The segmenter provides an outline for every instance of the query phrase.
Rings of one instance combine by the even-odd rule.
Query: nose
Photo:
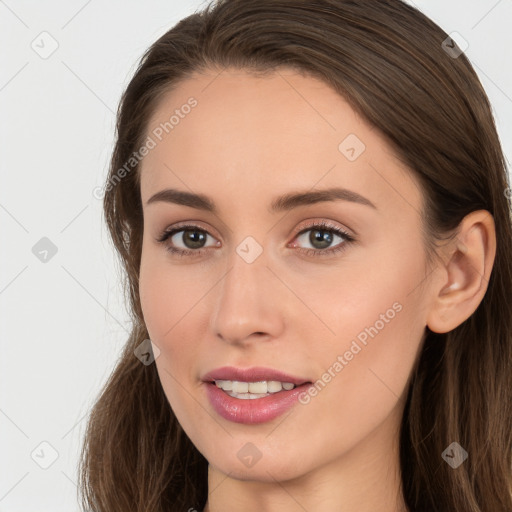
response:
[[[257,341],[274,339],[281,335],[284,325],[285,287],[269,267],[265,250],[258,258],[250,263],[245,260],[235,252],[229,260],[228,269],[224,277],[211,293],[215,293],[215,309],[211,319],[211,325],[215,336],[225,342],[235,345],[245,345]]]

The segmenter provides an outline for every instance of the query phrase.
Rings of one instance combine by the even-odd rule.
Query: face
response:
[[[419,186],[378,132],[352,110],[346,101],[321,81],[287,70],[260,78],[238,69],[199,74],[183,82],[163,99],[149,125],[150,148],[141,165],[141,193],[144,211],[144,231],[140,279],[141,304],[148,333],[160,352],[155,362],[167,399],[183,429],[211,465],[234,478],[267,480],[278,474],[282,480],[302,476],[324,465],[338,462],[371,439],[386,439],[397,434],[404,392],[426,328],[426,297],[421,286],[426,274],[420,223],[421,199]],[[261,398],[236,398],[212,384],[212,380],[283,381],[293,379],[306,384]],[[206,374],[224,366],[244,370],[264,367],[263,373],[234,374],[223,372],[207,379]],[[201,195],[210,206],[172,193],[154,195],[166,189]],[[252,393],[269,392],[269,388],[251,386]],[[383,452],[390,449],[382,442],[374,448]],[[233,388],[244,393],[244,383]]]

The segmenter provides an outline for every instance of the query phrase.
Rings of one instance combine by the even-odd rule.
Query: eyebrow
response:
[[[273,213],[288,211],[298,207],[311,205],[322,202],[341,200],[368,206],[376,210],[378,209],[369,199],[353,191],[343,188],[336,187],[322,190],[289,193],[278,197],[273,200],[270,207],[270,212]],[[218,209],[212,199],[203,194],[199,194],[173,189],[164,189],[154,194],[145,204],[148,205],[158,202],[163,202],[177,204],[213,213],[218,215]]]

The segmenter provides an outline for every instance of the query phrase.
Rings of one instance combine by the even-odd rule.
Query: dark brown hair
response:
[[[475,313],[455,329],[442,335],[426,329],[426,337],[418,360],[411,373],[400,434],[400,457],[403,495],[411,512],[512,512],[512,230],[506,166],[488,99],[466,55],[450,53],[446,33],[418,10],[399,0],[221,0],[179,22],[148,49],[123,95],[118,112],[116,139],[104,199],[105,218],[122,265],[134,326],[121,357],[91,412],[80,461],[80,490],[84,507],[96,512],[203,510],[207,497],[207,462],[183,432],[166,398],[154,364],[145,366],[134,355],[134,349],[148,336],[140,306],[138,280],[142,244],[143,222],[138,165],[119,180],[119,171],[147,137],[148,123],[166,92],[198,71],[230,67],[264,74],[287,67],[325,81],[378,130],[421,184],[424,202],[425,251],[434,258],[439,241],[455,238],[458,225],[468,213],[483,208],[495,217],[497,250],[488,288]],[[466,461],[455,470],[441,458],[442,451],[455,440],[470,454]]]

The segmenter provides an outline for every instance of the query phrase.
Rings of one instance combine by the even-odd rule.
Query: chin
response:
[[[225,447],[219,447],[222,453],[212,454],[208,454],[212,457],[206,457],[210,465],[222,473],[238,480],[274,483],[276,480],[281,481],[286,481],[298,478],[310,471],[305,464],[303,453],[300,461],[296,461],[297,457],[296,449],[289,457],[281,453],[274,453],[271,447],[262,448],[260,458],[251,460],[246,454],[252,451],[246,447],[250,445],[250,441],[243,443],[241,448],[232,449]],[[227,456],[228,453],[233,453],[233,456]]]

